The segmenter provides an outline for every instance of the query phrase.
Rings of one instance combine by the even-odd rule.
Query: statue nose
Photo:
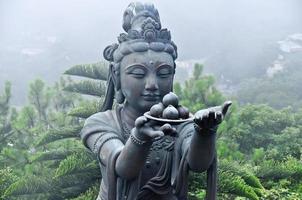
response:
[[[159,88],[158,89],[158,84],[156,78],[154,77],[148,77],[148,79],[146,81],[145,89],[148,90],[158,90]]]

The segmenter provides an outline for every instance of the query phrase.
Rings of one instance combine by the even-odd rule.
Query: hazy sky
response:
[[[232,38],[236,44],[236,36],[241,33],[248,40],[256,39],[264,35],[268,37],[274,36],[273,32],[276,31],[285,34],[292,32],[294,26],[299,25],[301,26],[296,28],[301,30],[302,22],[302,0],[296,0],[210,0],[204,1],[188,0],[184,1],[166,0],[152,1],[159,10],[163,26],[168,28],[172,31],[172,36],[179,47],[180,57],[185,59],[203,57],[197,50],[201,48],[201,52],[205,52],[217,43],[221,43],[226,39]],[[1,32],[0,43],[8,45],[20,42],[24,38],[26,34],[58,36],[61,39],[75,40],[73,45],[77,47],[84,44],[94,44],[90,53],[95,54],[96,47],[98,46],[99,51],[107,44],[116,41],[116,37],[121,31],[121,24],[123,11],[131,1],[125,0],[116,1],[116,0],[107,1],[101,0],[0,0],[0,24]],[[203,46],[204,41],[209,41],[210,39],[212,42]],[[197,52],[191,52],[192,47]]]
[[[0,0],[0,89],[6,79],[20,85],[20,79],[22,79],[24,89],[28,81],[38,76],[48,81],[57,80],[59,75],[66,69],[75,64],[95,62],[102,59],[102,51],[107,45],[116,42],[118,34],[122,32],[121,24],[123,11],[131,1],[125,0],[112,0],[108,1],[100,0]],[[290,34],[302,32],[302,0],[185,0],[181,1],[169,0],[154,0],[149,2],[153,2],[159,11],[163,27],[168,28],[172,34],[172,38],[178,46],[179,60],[198,59],[209,59],[209,66],[213,68],[223,68],[227,71],[233,67],[243,66],[256,60],[262,60],[267,49],[275,45],[277,41],[283,39]]]

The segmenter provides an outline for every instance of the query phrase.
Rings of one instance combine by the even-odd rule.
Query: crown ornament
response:
[[[134,30],[132,29],[128,30],[128,33],[121,33],[118,38],[118,42],[120,43],[125,42],[131,40],[141,39],[146,41],[150,43],[151,42],[153,42],[157,40],[160,40],[165,41],[163,40],[169,41],[171,40],[171,36],[170,31],[169,31],[166,29],[160,29],[160,24],[155,21],[150,17],[143,21],[142,26],[140,31],[138,30]]]
[[[103,54],[106,60],[119,62],[124,56],[132,52],[138,51],[140,52],[145,51],[149,49],[157,51],[164,51],[172,55],[175,60],[177,56],[177,48],[173,41],[171,41],[171,35],[169,30],[165,28],[163,29],[161,28],[161,24],[158,12],[154,5],[146,3],[147,4],[136,2],[134,3],[130,3],[124,13],[123,18],[123,29],[126,31],[118,36],[118,44],[113,44],[105,48]]]

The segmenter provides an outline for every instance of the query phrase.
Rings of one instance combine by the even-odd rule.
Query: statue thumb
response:
[[[228,101],[224,102],[224,104],[222,106],[222,112],[223,116],[225,116],[229,108],[232,104],[232,101]]]

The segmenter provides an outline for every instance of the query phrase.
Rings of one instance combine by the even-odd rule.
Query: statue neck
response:
[[[127,123],[125,124],[127,124],[129,128],[133,128],[135,123],[135,120],[139,117],[143,115],[144,114],[140,112],[136,109],[132,107],[126,102],[123,107],[121,113],[122,122],[123,121]]]

